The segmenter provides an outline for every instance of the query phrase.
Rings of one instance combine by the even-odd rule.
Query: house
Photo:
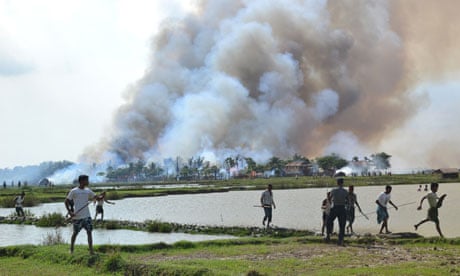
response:
[[[436,170],[435,171],[434,169],[433,174],[440,174],[442,178],[459,178],[459,169],[453,168],[441,168]]]
[[[294,161],[287,164],[286,164],[284,169],[286,175],[296,175],[301,176],[312,175],[312,165],[307,161]]]

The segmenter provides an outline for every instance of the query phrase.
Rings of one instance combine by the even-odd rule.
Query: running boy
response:
[[[425,199],[427,199],[429,204],[429,208],[427,214],[427,218],[414,225],[415,230],[417,230],[420,225],[424,223],[429,221],[433,221],[436,225],[436,229],[441,237],[444,237],[442,233],[440,228],[440,224],[438,216],[438,210],[442,205],[444,198],[448,195],[444,194],[439,198],[436,193],[437,193],[439,187],[439,183],[431,183],[430,187],[431,189],[431,193],[429,193],[423,197],[422,198],[418,207],[417,210],[421,210],[422,208],[422,204]]]

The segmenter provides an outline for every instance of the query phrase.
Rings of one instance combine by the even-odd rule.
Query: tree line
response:
[[[148,163],[142,160],[139,160],[117,168],[109,166],[106,172],[100,172],[106,176],[108,181],[134,181],[157,180],[168,178],[188,179],[192,178],[197,179],[217,179],[227,177],[242,177],[260,174],[269,171],[275,176],[282,176],[285,172],[286,165],[295,161],[300,161],[304,164],[311,167],[313,171],[330,174],[344,167],[348,166],[355,170],[360,166],[361,173],[367,173],[371,171],[383,171],[391,168],[390,159],[392,156],[382,152],[370,155],[370,157],[365,157],[361,160],[356,156],[351,160],[347,160],[337,154],[332,154],[312,159],[296,154],[290,158],[284,159],[274,156],[262,163],[257,163],[253,158],[240,156],[231,157],[227,157],[221,165],[212,164],[204,159],[203,157],[191,158],[185,160],[179,157],[174,160],[170,159],[165,161],[163,165],[153,162]]]

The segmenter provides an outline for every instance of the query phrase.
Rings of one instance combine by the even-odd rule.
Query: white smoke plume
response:
[[[408,50],[398,24],[403,24],[403,13],[398,9],[399,1],[367,0],[276,0],[210,0],[198,2],[196,10],[184,18],[164,21],[151,43],[152,52],[148,68],[140,80],[126,91],[126,102],[116,114],[112,133],[85,153],[83,159],[98,162],[124,163],[140,159],[154,161],[177,156],[203,156],[211,162],[221,162],[231,154],[251,157],[258,162],[265,161],[272,156],[291,157],[295,152],[310,157],[320,156],[328,149],[340,150],[331,138],[345,136],[360,150],[378,145],[387,133],[399,127],[416,112],[420,104],[407,93],[413,81],[409,68]]]

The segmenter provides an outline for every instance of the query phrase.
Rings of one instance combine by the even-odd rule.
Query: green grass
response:
[[[0,275],[456,275],[460,274],[460,249],[456,244],[460,243],[458,239],[402,239],[395,245],[376,237],[372,240],[347,240],[347,247],[338,247],[332,244],[324,244],[319,237],[306,236],[302,237],[278,238],[245,238],[234,240],[209,241],[196,243],[180,242],[170,245],[164,243],[134,246],[103,245],[95,247],[96,255],[89,255],[87,246],[78,245],[73,256],[68,253],[68,245],[36,246],[16,246],[0,248]]]

